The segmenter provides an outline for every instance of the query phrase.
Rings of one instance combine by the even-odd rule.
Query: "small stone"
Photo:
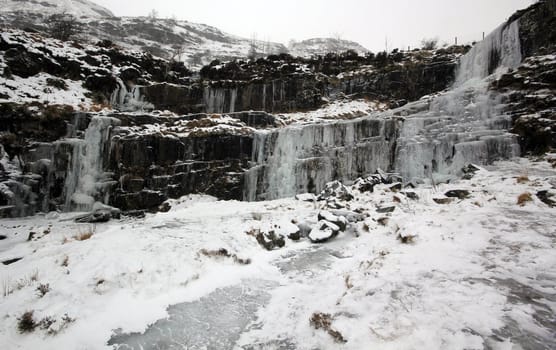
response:
[[[419,196],[415,192],[411,191],[403,191],[405,192],[400,192],[408,198],[414,200],[419,200]]]
[[[433,201],[438,204],[447,205],[445,204],[449,204],[454,200],[451,198],[433,198]]]
[[[382,217],[377,220],[377,221],[380,225],[385,226],[387,226],[389,222],[389,218],[387,217]]]
[[[451,190],[445,193],[446,198],[447,197],[452,198],[465,199],[470,197],[470,192],[466,190]]]
[[[385,207],[377,208],[376,211],[378,213],[390,213],[394,212],[396,208],[395,206],[390,206],[392,207]]]
[[[393,185],[388,188],[393,192],[398,192],[402,190],[402,185],[401,183],[397,183]]]

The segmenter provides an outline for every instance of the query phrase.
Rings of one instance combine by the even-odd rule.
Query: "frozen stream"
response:
[[[160,320],[149,326],[147,330],[143,333],[116,334],[109,340],[108,344],[119,350],[176,349],[204,349],[208,350],[217,349],[233,349],[242,332],[258,327],[252,323],[257,319],[257,311],[268,303],[271,296],[268,291],[278,287],[278,283],[270,281],[258,280],[244,280],[242,284],[218,289],[197,301],[173,305],[168,308],[168,318]],[[314,249],[304,250],[292,255],[283,257],[283,261],[276,262],[281,272],[292,277],[300,275],[309,278],[320,271],[329,269],[333,259],[337,258],[335,252],[326,248],[321,247]],[[281,344],[280,348],[287,347],[288,341]]]
[[[219,289],[195,302],[173,305],[168,308],[168,318],[157,321],[141,334],[136,333],[115,335],[109,340],[109,345],[115,345],[116,349],[126,350],[133,349],[231,349],[241,334],[255,318],[256,311],[269,300],[270,296],[265,290],[274,287],[272,282],[256,280],[247,280],[244,284]]]

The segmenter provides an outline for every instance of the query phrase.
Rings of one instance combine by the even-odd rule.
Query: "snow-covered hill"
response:
[[[223,32],[217,28],[208,25],[179,20],[145,17],[116,17],[107,9],[86,0],[0,0],[0,22],[5,26],[43,31],[47,30],[46,23],[49,16],[55,13],[66,13],[73,14],[80,22],[79,35],[80,41],[96,42],[102,40],[109,40],[120,46],[128,49],[145,51],[159,57],[179,59],[194,67],[200,67],[215,59],[231,59],[247,57],[252,45],[255,45],[256,52],[260,56],[288,51],[284,45],[277,43],[270,43],[243,38]]]
[[[314,55],[323,55],[330,52],[342,52],[350,50],[363,54],[370,51],[356,42],[335,38],[313,38],[297,42],[291,42],[288,48],[291,54],[295,56],[307,57]]]
[[[106,8],[87,0],[0,0],[0,12],[4,13],[21,12],[25,12],[46,15],[64,12],[79,17],[112,17],[114,16],[112,12]]]
[[[128,49],[145,51],[159,57],[179,59],[187,63],[190,67],[199,68],[215,59],[227,60],[247,58],[253,45],[258,57],[287,52],[295,56],[308,57],[315,55],[323,55],[329,52],[342,52],[348,50],[364,53],[368,50],[356,42],[333,38],[318,38],[292,43],[289,48],[280,43],[276,43],[253,40],[226,33],[213,26],[189,22],[184,20],[144,17],[115,17],[110,10],[86,0],[0,0],[0,25],[45,31],[47,17],[53,14],[65,12],[74,15],[80,23],[80,39],[92,42],[108,40]]]

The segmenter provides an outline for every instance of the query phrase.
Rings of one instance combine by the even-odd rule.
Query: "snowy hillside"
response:
[[[336,53],[351,50],[361,54],[368,52],[368,50],[357,42],[334,38],[312,38],[314,39],[309,39],[298,42],[291,42],[288,48],[291,54],[295,56],[308,57],[314,55],[323,55],[330,52],[334,52]]]
[[[25,12],[46,15],[64,12],[79,17],[112,17],[114,16],[111,11],[88,0],[0,0],[0,13]]]
[[[114,17],[110,11],[91,2],[84,0],[51,0],[38,2],[33,0],[1,0],[0,17],[0,23],[18,28],[29,28],[40,31],[47,31],[46,20],[51,14],[65,12],[72,14],[78,18],[80,35],[75,37],[82,41],[96,42],[102,40],[109,40],[125,48],[135,50],[144,51],[163,58],[172,58],[186,62],[190,66],[199,68],[216,58],[225,59],[246,58],[253,43],[259,56],[288,51],[283,44],[254,41],[229,34],[209,25],[199,24],[181,20],[144,17]]]
[[[364,54],[368,50],[356,42],[331,38],[316,38],[294,43],[287,47],[282,44],[242,38],[222,31],[210,25],[194,23],[183,20],[143,17],[116,17],[107,9],[86,0],[49,0],[45,1],[29,0],[0,0],[0,22],[18,28],[30,28],[41,31],[46,30],[45,21],[48,16],[55,13],[67,12],[77,17],[81,23],[80,39],[90,41],[109,40],[128,49],[146,51],[158,57],[180,59],[195,69],[209,63],[214,59],[227,60],[247,57],[253,44],[258,57],[287,52],[294,56],[309,57],[315,55],[323,55],[329,52],[340,52],[351,50]]]

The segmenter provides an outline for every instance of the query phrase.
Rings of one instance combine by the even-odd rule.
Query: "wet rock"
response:
[[[2,261],[2,264],[5,265],[9,265],[19,261],[23,259],[22,257],[20,257],[16,258],[9,259]]]
[[[537,192],[536,196],[544,203],[551,207],[555,207],[556,205],[556,191],[544,190],[542,191]]]
[[[160,204],[162,204],[167,198],[164,194],[157,191],[151,191],[146,190],[136,193],[117,193],[114,198],[113,205],[120,209],[124,211],[136,210],[145,209],[152,210],[156,210]]]
[[[470,192],[466,190],[450,190],[445,193],[445,196],[451,198],[465,199],[470,197]]]
[[[99,223],[108,222],[112,217],[112,213],[108,210],[103,209],[95,211],[92,213],[88,214],[75,218],[74,221],[78,223]]]
[[[317,224],[311,231],[307,237],[314,243],[324,243],[335,237],[339,234],[340,230],[338,226],[333,223],[329,222],[325,220],[320,220]]]
[[[391,213],[395,211],[396,207],[395,206],[391,206],[389,207],[381,207],[376,209],[376,212],[379,213]]]
[[[144,210],[132,210],[128,211],[122,212],[122,216],[137,218],[145,218],[146,214]]]

